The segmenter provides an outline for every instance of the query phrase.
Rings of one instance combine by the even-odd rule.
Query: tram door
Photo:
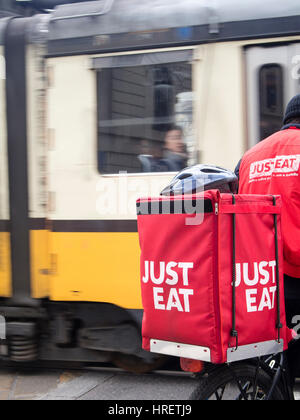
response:
[[[258,46],[246,48],[247,95],[248,121],[248,146],[249,148],[278,130],[282,127],[282,119],[287,103],[295,94],[300,93],[300,44],[296,43],[292,44],[285,44],[281,46]]]

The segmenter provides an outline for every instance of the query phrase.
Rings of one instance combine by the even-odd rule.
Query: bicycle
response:
[[[188,399],[191,400],[294,400],[293,387],[291,381],[286,352],[275,355],[220,365],[205,364],[203,370],[195,376],[199,379],[199,383]]]

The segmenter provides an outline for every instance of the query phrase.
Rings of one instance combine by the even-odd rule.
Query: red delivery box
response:
[[[198,194],[144,199],[137,200],[138,226],[141,251],[141,283],[144,312],[142,332],[144,350],[216,363],[223,363],[278,352],[287,348],[289,332],[286,326],[283,281],[283,259],[281,225],[281,196],[244,195],[220,194],[216,189]]]

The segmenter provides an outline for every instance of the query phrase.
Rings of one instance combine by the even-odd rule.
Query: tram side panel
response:
[[[141,195],[148,195],[152,177],[140,174],[131,176],[126,179],[118,174],[104,176],[97,171],[97,97],[96,72],[89,67],[90,58],[85,56],[49,58],[47,65],[51,79],[48,94],[48,129],[51,134],[51,145],[49,153],[49,193],[52,198],[50,218],[52,226],[51,239],[51,254],[54,261],[54,267],[51,276],[50,299],[54,301],[75,301],[108,302],[127,309],[142,309],[139,281],[139,249],[135,211],[135,198]],[[154,187],[156,195],[170,179],[170,174],[156,174]],[[129,210],[127,199],[133,204]]]
[[[239,43],[208,45],[183,49],[153,50],[156,66],[133,66],[139,55],[144,56],[146,62],[152,50],[128,53],[126,61],[121,53],[98,55],[67,56],[48,58],[46,65],[48,84],[46,99],[48,154],[47,160],[49,211],[48,216],[51,226],[49,249],[50,267],[49,298],[55,301],[80,301],[107,302],[130,309],[141,309],[139,278],[139,250],[134,202],[136,197],[157,195],[173,176],[170,172],[146,174],[139,169],[130,168],[131,173],[126,177],[119,173],[131,165],[130,156],[124,161],[127,146],[129,156],[132,148],[142,150],[142,144],[153,142],[163,146],[163,134],[149,123],[143,132],[137,122],[143,118],[139,111],[144,105],[149,110],[155,102],[155,94],[150,90],[144,99],[138,84],[145,70],[148,85],[150,79],[159,78],[153,84],[179,83],[174,90],[174,113],[183,98],[191,97],[193,111],[188,146],[194,155],[186,164],[202,161],[233,168],[245,149],[245,128],[243,100],[243,62],[242,49]],[[112,62],[116,81],[114,89],[110,86],[111,78],[106,77]],[[99,107],[105,107],[102,124],[115,124],[99,129]],[[99,154],[99,144],[101,153],[110,157],[102,168]],[[151,110],[156,119],[161,117],[157,110]],[[118,126],[125,117],[127,126]],[[182,60],[180,54],[191,54]],[[230,95],[224,86],[231,86]],[[110,147],[115,147],[114,154],[110,153]],[[123,161],[119,163],[121,153]]]

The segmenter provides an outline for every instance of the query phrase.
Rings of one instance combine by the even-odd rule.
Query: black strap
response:
[[[238,347],[238,333],[236,327],[236,215],[233,211],[232,218],[233,216],[232,224],[233,228],[232,229],[232,238],[233,242],[232,257],[232,325],[231,336],[235,338],[236,340],[236,351]],[[234,194],[232,194],[232,203],[233,205],[237,202],[236,201]]]
[[[276,269],[276,281],[277,293],[276,298],[277,296],[277,318],[276,327],[278,330],[278,342],[280,342],[280,330],[283,326],[280,321],[280,286],[279,269],[279,265],[278,238],[278,219],[277,214],[274,214],[274,218],[275,238],[275,249]],[[276,198],[277,197],[273,196],[273,205],[276,206]]]
[[[236,214],[234,213],[232,214],[233,220],[232,237],[233,241],[232,264],[232,325],[231,336],[236,339],[236,350],[238,347],[238,332],[236,328]],[[279,265],[278,237],[278,218],[277,214],[274,214],[275,240],[275,248],[276,270],[277,304],[277,318],[276,327],[278,330],[278,342],[280,342],[280,331],[283,326],[280,320],[280,288]],[[235,197],[236,196],[232,195],[232,202],[233,206],[236,202]],[[276,206],[276,198],[277,197],[273,196],[273,205]]]

